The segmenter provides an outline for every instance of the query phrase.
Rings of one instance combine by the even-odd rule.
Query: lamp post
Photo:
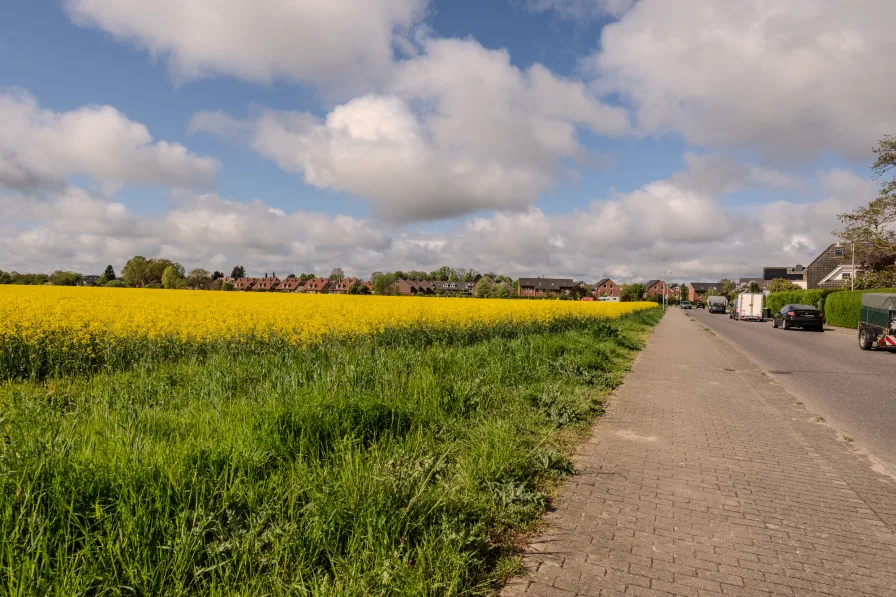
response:
[[[853,241],[851,242],[852,248],[852,269],[850,277],[851,281],[851,291],[854,291],[854,284],[856,272],[855,271],[855,242]]]
[[[669,274],[673,273],[671,268],[664,268],[663,279],[661,282],[662,286],[663,298],[663,311],[665,311],[667,302],[667,298],[668,286],[666,279],[665,280],[668,271],[668,275]]]

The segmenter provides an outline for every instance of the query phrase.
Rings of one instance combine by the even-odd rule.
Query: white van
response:
[[[612,297],[604,296],[598,298],[598,301],[607,302],[620,302],[620,297]]]

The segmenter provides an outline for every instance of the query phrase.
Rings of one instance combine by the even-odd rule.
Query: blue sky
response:
[[[592,278],[648,279],[667,263],[686,279],[754,274],[766,262],[804,263],[828,243],[838,214],[872,198],[877,185],[867,177],[872,145],[896,123],[889,105],[891,78],[869,59],[894,45],[880,23],[890,4],[868,0],[850,12],[836,6],[772,10],[763,3],[685,2],[674,10],[659,0],[335,0],[325,8],[310,1],[162,0],[152,6],[135,0],[36,0],[6,4],[0,11],[0,117],[15,124],[0,136],[0,208],[14,216],[1,223],[0,269],[96,269],[111,261],[117,268],[135,252],[179,258],[189,267],[226,268],[241,262],[251,271],[343,268],[352,273],[456,265],[523,275],[536,272]]]

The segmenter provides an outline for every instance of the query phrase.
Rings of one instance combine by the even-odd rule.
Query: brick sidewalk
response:
[[[873,470],[871,460],[853,449],[784,390],[723,341],[674,308],[659,325],[577,459],[579,474],[568,481],[546,521],[546,531],[532,542],[525,558],[530,575],[512,582],[501,592],[504,597],[529,596],[618,595],[663,596],[785,595],[896,596],[896,480]]]

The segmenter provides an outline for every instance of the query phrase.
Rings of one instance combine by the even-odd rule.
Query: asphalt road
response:
[[[892,470],[896,470],[896,352],[878,351],[861,351],[858,347],[857,332],[849,335],[828,329],[822,333],[811,331],[774,329],[771,322],[732,321],[727,314],[710,314],[702,309],[691,311],[695,319],[711,329],[762,368],[773,378],[802,401],[813,412],[820,414],[837,430],[852,437],[859,446],[885,463]]]

